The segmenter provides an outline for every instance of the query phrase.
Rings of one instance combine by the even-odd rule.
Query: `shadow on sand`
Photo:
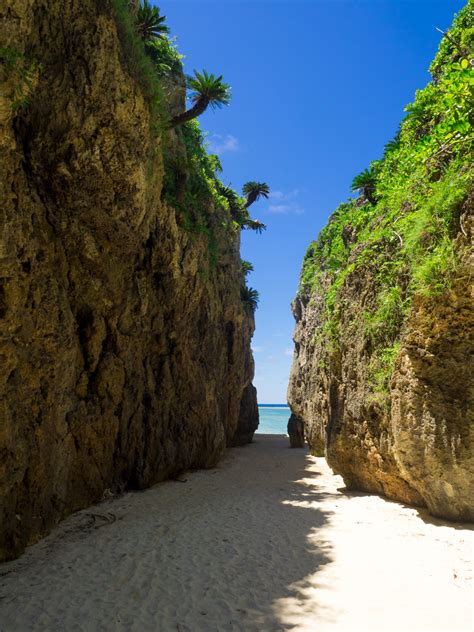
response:
[[[371,537],[364,522],[353,539],[351,523],[341,522],[341,506],[351,497],[356,508],[364,493],[339,491],[336,482],[302,449],[290,449],[286,435],[257,435],[254,444],[230,450],[219,466],[213,470],[189,472],[177,482],[165,482],[141,493],[132,492],[80,512],[63,522],[49,537],[27,550],[20,559],[0,566],[0,630],[4,632],[33,631],[190,632],[274,632],[317,628],[325,623],[336,630],[341,606],[330,578],[335,571],[334,526],[337,522],[350,546],[372,547]],[[357,583],[366,560],[362,550],[354,567]],[[443,522],[421,514],[424,520],[440,526]],[[332,595],[332,610],[324,596]],[[381,551],[391,543],[381,540]],[[358,517],[349,513],[349,521]]]
[[[308,579],[331,561],[331,546],[318,535],[330,518],[331,512],[317,507],[318,501],[327,500],[328,494],[318,492],[317,473],[308,471],[305,450],[290,450],[285,436],[267,436],[263,439],[257,435],[255,443],[245,448],[231,450],[218,469],[188,473],[186,486],[168,482],[141,493],[130,493],[74,515],[63,523],[46,539],[31,548],[18,560],[5,564],[0,575],[0,629],[4,632],[23,630],[133,630],[166,632],[269,631],[294,629],[292,623],[283,623],[280,613],[283,608],[291,620],[291,609],[304,607]],[[305,601],[316,616],[315,601]]]

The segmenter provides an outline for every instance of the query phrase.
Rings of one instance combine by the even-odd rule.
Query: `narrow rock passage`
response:
[[[178,481],[170,481],[143,492],[129,493],[78,513],[63,522],[49,537],[29,549],[20,559],[0,567],[0,631],[141,631],[178,632],[314,630],[360,631],[375,630],[471,630],[472,552],[473,532],[470,526],[443,523],[420,515],[417,510],[373,496],[344,492],[341,478],[333,475],[323,459],[313,458],[302,450],[290,450],[286,437],[257,435],[254,445],[230,451],[217,469],[187,473]]]

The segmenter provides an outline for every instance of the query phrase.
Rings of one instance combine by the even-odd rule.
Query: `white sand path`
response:
[[[373,496],[344,492],[341,478],[333,475],[323,460],[311,457],[303,450],[289,450],[286,437],[257,435],[254,445],[231,450],[216,469],[185,474],[186,482],[169,481],[144,492],[129,493],[78,513],[63,522],[49,537],[29,549],[20,559],[0,566],[0,631],[5,632],[135,631],[140,632],[261,632],[299,630],[316,632],[472,630],[472,558],[473,532],[468,525],[454,525],[420,516],[417,510]]]

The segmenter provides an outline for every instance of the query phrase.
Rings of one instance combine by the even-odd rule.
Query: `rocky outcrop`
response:
[[[450,39],[444,39],[432,68],[436,81],[418,94],[412,112],[402,124],[397,138],[389,147],[383,160],[373,164],[372,175],[377,197],[370,204],[363,196],[340,206],[306,254],[298,295],[293,304],[296,327],[294,336],[295,350],[288,395],[292,412],[304,419],[306,438],[313,454],[325,457],[335,472],[343,476],[347,488],[379,493],[396,500],[428,508],[433,515],[455,520],[474,521],[474,439],[472,358],[474,323],[472,295],[473,195],[472,160],[468,101],[459,101],[458,117],[467,122],[455,139],[456,122],[443,103],[456,85],[468,84],[468,63],[460,61],[460,50],[451,42],[458,41],[467,51],[473,10],[468,7],[459,15]]]
[[[463,269],[466,275],[442,301],[418,301],[408,320],[400,352],[397,358],[391,384],[391,428],[393,439],[393,450],[399,470],[404,478],[422,497],[433,514],[453,519],[474,521],[474,378],[471,370],[474,335],[474,320],[471,284],[469,280],[469,268],[467,264]],[[472,219],[467,223],[473,235]]]
[[[372,275],[350,274],[339,299],[345,308],[341,324],[339,349],[314,336],[327,322],[321,293],[301,294],[294,302],[296,325],[294,336],[296,350],[290,378],[289,401],[292,411],[304,419],[307,440],[313,454],[326,457],[335,472],[342,475],[348,488],[380,493],[392,499],[427,507],[433,515],[456,520],[474,521],[474,460],[473,377],[468,368],[472,363],[472,348],[474,325],[468,260],[459,270],[460,280],[442,300],[417,299],[400,334],[400,343],[386,399],[381,401],[370,381],[370,355],[366,333],[360,325],[358,331],[354,325],[367,306],[374,289]],[[465,219],[465,227],[472,225]]]
[[[183,145],[176,134],[158,135],[150,123],[150,107],[139,84],[126,63],[110,1],[11,0],[0,6],[0,43],[15,56],[14,72],[1,65],[0,144],[2,216],[0,254],[0,559],[9,559],[47,532],[63,516],[124,488],[143,488],[187,468],[213,466],[239,429],[240,442],[251,439],[256,404],[250,348],[254,319],[245,312],[240,296],[242,281],[238,234],[225,226],[211,199],[205,211],[209,221],[206,232],[183,229],[182,215],[162,199],[166,152],[184,153]]]
[[[290,448],[296,448],[305,447],[305,439],[304,422],[302,418],[292,413],[288,422],[287,427],[287,431],[289,436],[290,444]]]
[[[257,401],[257,392],[255,387],[251,384],[249,384],[244,391],[241,401],[240,410],[237,429],[233,437],[231,445],[234,446],[243,445],[251,442],[254,434],[258,427],[259,423],[259,413]]]

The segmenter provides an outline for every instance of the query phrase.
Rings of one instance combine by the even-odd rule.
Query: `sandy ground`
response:
[[[341,478],[333,475],[323,460],[311,457],[303,450],[289,450],[286,437],[257,435],[254,445],[229,451],[217,469],[187,473],[185,482],[169,481],[144,492],[129,493],[74,515],[60,525],[49,537],[29,549],[19,560],[0,566],[0,629],[4,632],[42,631],[55,632],[92,631],[182,632],[307,630],[312,632],[390,630],[408,631],[471,630],[472,620],[472,559],[473,531],[467,526],[442,523],[408,507],[364,494],[345,493]]]

